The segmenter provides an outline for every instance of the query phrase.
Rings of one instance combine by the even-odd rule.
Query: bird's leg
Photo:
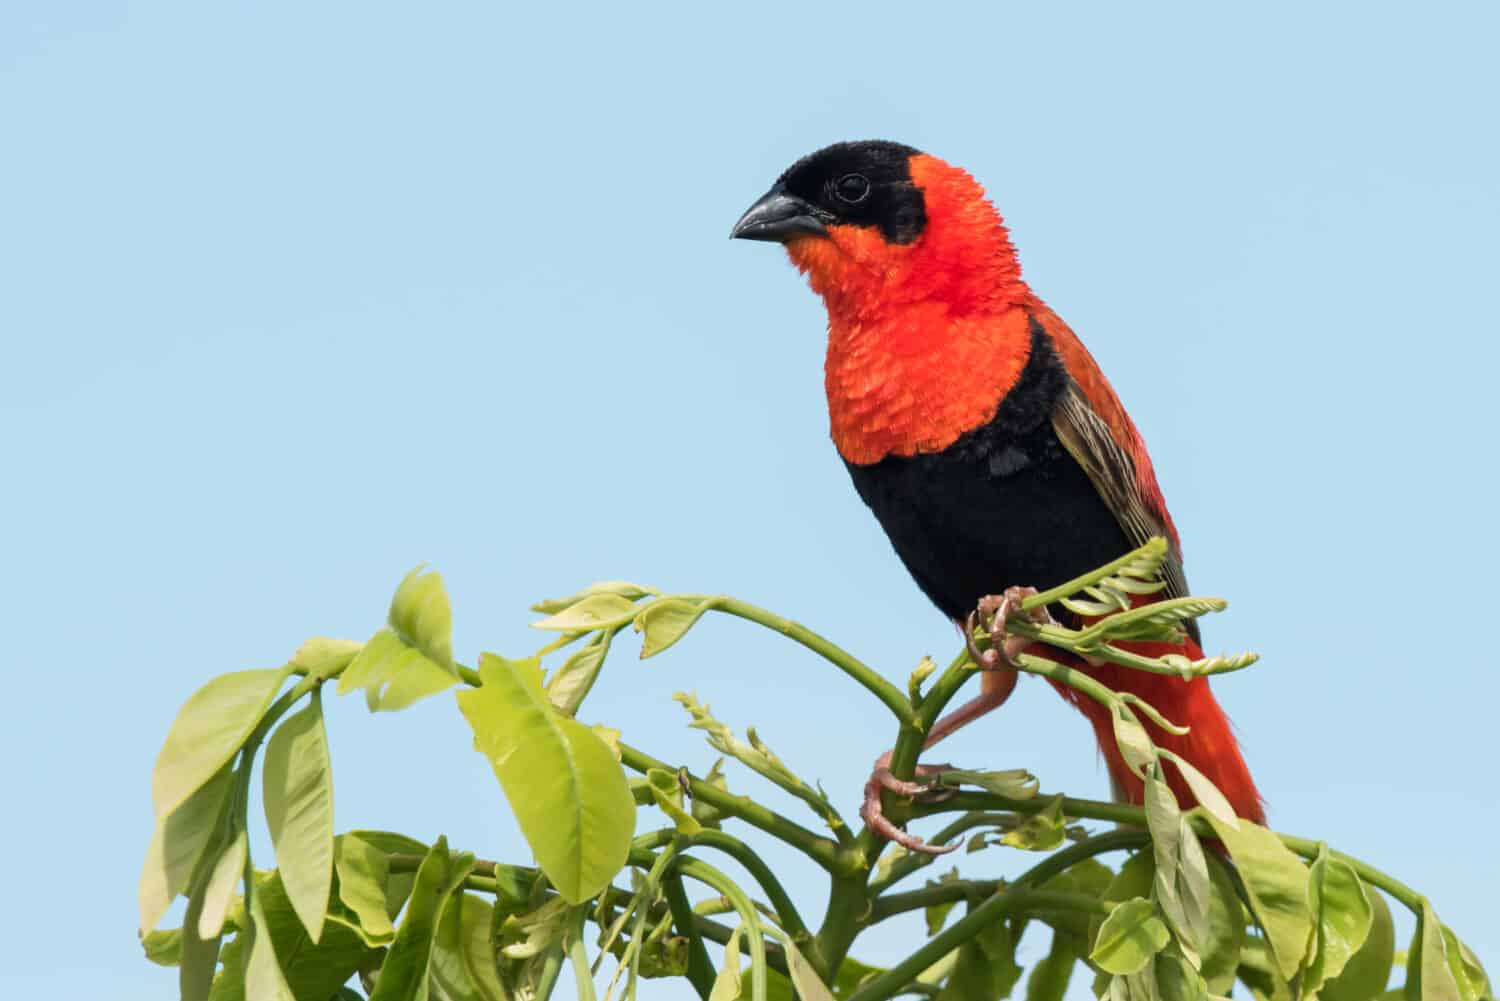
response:
[[[1016,686],[1015,660],[1033,641],[1006,633],[1006,623],[1012,614],[1023,614],[1040,624],[1054,621],[1044,607],[1023,613],[1020,603],[1039,592],[1033,587],[1011,587],[1002,594],[983,597],[964,625],[965,642],[976,665],[984,672],[982,694],[937,721],[923,743],[924,751],[1005,702]],[[883,790],[933,803],[953,793],[926,783],[898,779],[890,772],[890,751],[878,758],[865,790],[860,816],[876,834],[914,852],[936,855],[954,850],[957,846],[933,846],[896,826],[882,813],[881,796]],[[934,777],[953,767],[949,765],[918,765],[914,771],[917,778]],[[990,630],[991,648],[979,650],[972,635],[982,626]]]
[[[910,851],[933,855],[939,855],[954,850],[958,845],[934,846],[896,826],[884,814],[881,802],[881,792],[888,790],[899,795],[934,803],[952,795],[952,791],[924,783],[901,780],[890,772],[891,753],[887,752],[877,759],[872,775],[866,784],[860,814],[863,821],[879,836],[895,842]],[[969,723],[1003,704],[1014,690],[1018,676],[1014,671],[998,669],[984,675],[981,694],[939,720],[924,740],[923,751],[927,750]],[[953,768],[950,764],[918,765],[914,772],[917,778],[934,777]]]

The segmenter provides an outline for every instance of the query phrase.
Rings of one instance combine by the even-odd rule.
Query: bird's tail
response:
[[[1239,816],[1261,824],[1265,818],[1264,804],[1244,760],[1231,723],[1213,694],[1207,677],[1184,678],[1154,674],[1110,664],[1094,667],[1075,664],[1116,692],[1129,692],[1145,700],[1172,723],[1190,728],[1186,735],[1173,734],[1140,716],[1154,743],[1184,758],[1218,787]],[[1110,773],[1117,799],[1139,804],[1145,795],[1142,780],[1132,773],[1121,756],[1115,737],[1110,710],[1071,688],[1054,684],[1060,693],[1089,719]],[[1164,643],[1118,643],[1120,647],[1152,658],[1176,651],[1196,660],[1204,655],[1198,645],[1189,639],[1184,648]],[[1185,809],[1198,801],[1175,767],[1169,764],[1164,769],[1168,783]]]

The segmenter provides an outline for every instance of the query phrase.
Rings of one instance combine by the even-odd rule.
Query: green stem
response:
[[[985,898],[1003,890],[1006,885],[1005,880],[963,880],[936,884],[917,890],[887,896],[874,900],[867,926],[896,915],[945,903]],[[1110,911],[1110,907],[1098,898],[1087,894],[1061,891],[1026,890],[1016,902],[1016,910],[1028,912],[1047,911],[1079,911],[1104,915]]]
[[[752,1001],[766,1001],[766,979],[763,972],[766,966],[766,944],[758,913],[752,901],[725,873],[699,860],[680,856],[674,861],[679,873],[709,886],[731,901],[745,930],[744,938],[748,939],[752,968]],[[638,865],[655,858],[648,853],[634,848],[631,852],[631,862]]]
[[[895,966],[865,984],[850,997],[849,1001],[882,1001],[899,993],[925,969],[976,935],[980,929],[1004,915],[1020,910],[1030,889],[1080,861],[1106,852],[1134,848],[1150,841],[1145,831],[1119,831],[1104,834],[1072,846],[1046,858],[1016,880],[1011,886],[982,903],[953,925],[939,933]]]
[[[673,870],[664,878],[662,890],[677,929],[688,940],[688,962],[686,976],[702,1000],[707,1001],[712,991],[715,979],[715,971],[699,930],[697,918],[687,895],[680,876]]]
[[[738,818],[797,849],[830,872],[836,872],[845,867],[836,843],[755,802],[747,797],[731,793],[689,775],[689,786],[691,795],[717,808],[724,814]],[[642,774],[654,768],[675,772],[679,770],[637,749],[621,743],[621,759],[625,766]]]
[[[708,847],[724,852],[745,868],[765,892],[778,924],[792,938],[793,942],[807,952],[813,938],[791,898],[773,872],[754,850],[738,839],[721,831],[706,829],[694,835],[679,835],[679,844]]]
[[[714,597],[715,606],[717,610],[755,623],[782,634],[818,655],[842,671],[881,701],[901,723],[910,723],[914,717],[914,709],[910,701],[901,690],[867,665],[824,637],[793,621],[741,600],[727,597]]]
[[[549,1001],[558,980],[564,960],[564,950],[558,945],[550,948],[543,960],[543,965],[538,978],[535,995],[536,1001]]]

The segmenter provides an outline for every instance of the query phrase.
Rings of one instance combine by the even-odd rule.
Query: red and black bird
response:
[[[780,242],[827,306],[828,332],[825,378],[832,438],[856,486],[920,588],[949,617],[962,623],[982,597],[1022,585],[1047,589],[1093,569],[1160,535],[1171,541],[1163,597],[1186,595],[1180,544],[1141,436],[1092,356],[1073,332],[1025,283],[1006,227],[978,182],[965,171],[905,145],[882,140],[834,144],[794,163],[734,226],[732,237]],[[1204,677],[1185,679],[1117,667],[1079,664],[1063,652],[1038,647],[1037,653],[1081,667],[1113,689],[1137,694],[1189,733],[1179,736],[1147,723],[1155,743],[1182,755],[1215,783],[1242,817],[1261,822],[1263,807],[1230,725]],[[1143,787],[1118,753],[1108,710],[1061,685],[1057,689],[1091,721],[1118,797],[1140,803]],[[1014,671],[985,671],[982,695],[933,729],[928,746],[1007,699],[1016,681]],[[1155,657],[1170,650],[1202,657],[1195,628],[1182,648],[1159,644],[1120,644]],[[1196,800],[1173,769],[1168,778],[1184,804]],[[875,809],[878,830],[899,837]]]

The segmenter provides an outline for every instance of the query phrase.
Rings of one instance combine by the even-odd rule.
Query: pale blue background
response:
[[[527,603],[601,577],[629,577],[680,590],[729,590],[814,624],[901,680],[922,654],[949,655],[956,637],[907,580],[829,446],[821,386],[822,310],[775,248],[726,241],[731,222],[791,159],[831,140],[879,136],[907,141],[970,167],[1008,215],[1031,282],[1086,338],[1142,426],[1185,541],[1194,588],[1235,602],[1206,632],[1213,648],[1262,650],[1264,666],[1220,682],[1277,825],[1370,858],[1421,889],[1492,965],[1499,964],[1494,618],[1495,295],[1500,199],[1493,5],[1260,5],[1238,14],[1191,5],[930,9],[862,4],[676,8],[343,4],[116,4],[10,0],[0,8],[0,436],[6,715],[2,995],[142,999],[169,996],[174,976],[141,960],[133,931],[138,864],[149,834],[148,768],[178,703],[211,673],[280,663],[309,634],[368,636],[404,570],[426,560],[447,576],[461,655],[530,650]],[[893,733],[878,708],[813,659],[735,622],[711,622],[668,656],[639,666],[628,642],[581,714],[670,759],[705,768],[713,757],[668,697],[689,686],[854,808],[860,780]],[[491,776],[446,696],[400,716],[372,718],[352,699],[332,707],[339,827],[389,826],[509,859],[526,855]],[[976,766],[1035,768],[1048,788],[1105,796],[1107,784],[1083,721],[1040,683],[1027,683],[1004,713],[962,735],[944,756]],[[820,913],[822,883],[805,867],[798,897]],[[873,962],[902,939],[892,932],[861,950]],[[997,855],[975,871],[1012,871],[1027,859]]]

